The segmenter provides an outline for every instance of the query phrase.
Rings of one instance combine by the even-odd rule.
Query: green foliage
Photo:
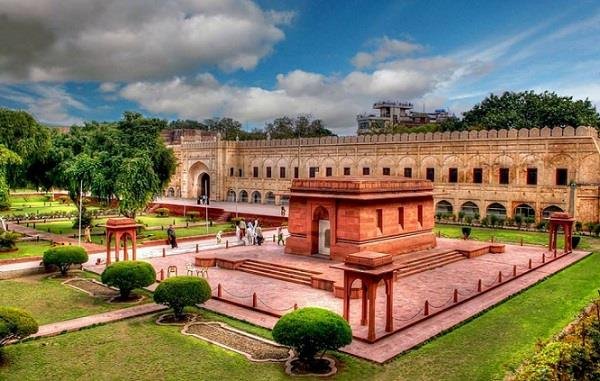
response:
[[[464,239],[468,239],[471,233],[471,227],[465,226],[464,225],[461,229],[463,236]]]
[[[312,362],[316,354],[321,351],[332,350],[336,350],[343,346],[350,344],[352,340],[352,333],[351,328],[347,322],[339,315],[326,309],[314,307],[305,307],[289,313],[280,318],[273,329],[273,337],[276,342],[293,347],[302,361],[309,364]]]
[[[84,207],[82,208],[81,217],[81,228],[83,229],[88,226],[92,226],[93,216],[92,214],[88,209]],[[72,227],[76,229],[80,228],[79,227],[79,215],[77,212],[77,217],[73,221]]]
[[[161,192],[161,186],[160,181],[153,168],[151,160],[147,157],[142,156],[126,159],[122,163],[122,169],[116,177],[116,184],[115,193],[119,200],[119,208],[122,214],[131,218],[135,218],[137,211],[143,209],[155,196]]]
[[[159,304],[164,304],[173,309],[175,317],[180,320],[183,316],[183,311],[184,307],[203,303],[211,298],[211,290],[210,286],[206,280],[202,278],[190,276],[176,276],[162,281],[154,292],[154,301]]]
[[[575,249],[576,249],[579,244],[581,240],[581,236],[572,236],[572,248]]]
[[[273,139],[285,139],[302,137],[304,138],[330,136],[335,136],[332,131],[324,127],[323,122],[319,119],[312,119],[312,115],[300,115],[294,118],[287,116],[280,117],[266,124],[264,130],[266,135],[270,136]]]
[[[121,298],[126,299],[130,294],[133,289],[138,288],[146,287],[154,283],[156,279],[156,274],[153,266],[146,262],[140,261],[123,261],[112,264],[105,269],[101,275],[102,282],[110,286],[119,288],[120,292]]]
[[[20,236],[16,233],[5,231],[7,232],[4,232],[0,233],[0,250],[3,249],[14,249],[16,246],[17,241],[19,237]]]
[[[76,264],[82,264],[88,261],[88,255],[84,248],[77,246],[57,246],[46,251],[43,256],[43,262],[45,266],[54,265],[58,267],[62,276],[66,276],[67,273],[71,265]]]
[[[20,157],[14,152],[4,146],[0,143],[0,210],[6,210],[10,208],[9,186],[7,180],[7,167],[11,165],[20,164],[22,161]]]
[[[533,358],[522,366],[515,375],[515,381],[574,380],[592,380],[588,376],[592,374],[593,368],[589,355],[581,345],[559,341],[553,341],[536,353]]]
[[[162,207],[163,208],[159,208],[155,209],[156,214],[160,217],[168,217],[170,213],[170,211],[168,208]]]
[[[34,318],[28,313],[20,309],[8,307],[0,307],[0,347],[13,340],[19,340],[35,333],[38,331],[38,325]]]
[[[197,220],[200,213],[197,211],[190,211],[186,213],[187,218],[191,221],[193,221]]]

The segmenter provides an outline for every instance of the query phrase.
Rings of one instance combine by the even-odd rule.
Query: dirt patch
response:
[[[294,376],[311,376],[326,377],[334,375],[337,371],[335,360],[328,357],[324,357],[319,359],[315,359],[313,364],[309,368],[297,358],[289,359],[286,363],[286,374]]]
[[[182,320],[177,320],[173,314],[164,314],[160,315],[156,321],[157,324],[162,325],[170,325],[183,326],[187,324],[192,322],[196,322],[205,319],[201,315],[195,314],[185,313]]]
[[[142,295],[138,295],[132,292],[127,298],[123,298],[119,295],[111,298],[108,303],[118,304],[123,303],[127,304],[138,303],[142,301],[145,297]]]
[[[100,283],[93,280],[81,278],[72,278],[62,283],[64,284],[84,292],[94,297],[105,298],[110,299],[115,298],[119,296],[119,292],[105,285]]]
[[[291,356],[291,352],[290,348],[282,346],[264,339],[234,329],[224,324],[215,322],[194,322],[185,326],[182,333],[200,338],[217,345],[244,355],[249,359],[253,361],[264,361],[280,362],[288,360]]]

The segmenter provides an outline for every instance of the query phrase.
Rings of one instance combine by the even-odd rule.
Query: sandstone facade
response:
[[[554,211],[569,211],[581,222],[600,221],[600,140],[596,128],[580,126],[560,128],[424,133],[252,141],[223,141],[216,137],[183,136],[171,145],[179,160],[178,170],[166,192],[165,196],[196,198],[206,186],[206,175],[210,176],[209,187],[210,199],[258,203],[286,204],[292,178],[339,176],[410,176],[417,179],[433,178],[434,199],[437,212],[478,214],[482,217],[494,213],[511,218],[518,214],[530,215],[539,220]]]

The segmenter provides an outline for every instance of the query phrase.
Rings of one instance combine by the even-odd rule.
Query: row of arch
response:
[[[254,203],[259,204],[264,202],[264,204],[274,205],[276,202],[275,194],[273,192],[269,191],[264,194],[264,201],[263,196],[260,191],[254,191],[249,194],[246,190],[242,190],[237,193],[232,189],[228,190],[226,201],[231,202],[243,202]]]
[[[503,204],[495,202],[488,205],[485,211],[485,215],[481,214],[479,206],[475,203],[471,201],[467,201],[461,205],[459,211],[464,213],[464,215],[472,217],[476,215],[479,215],[483,217],[490,215],[495,215],[501,218],[507,218],[507,209]],[[518,205],[514,208],[513,215],[520,215],[524,217],[536,217],[536,212],[535,208],[528,204],[524,203]],[[436,213],[451,214],[455,212],[452,203],[446,200],[441,200],[436,203]],[[554,205],[550,205],[542,209],[541,216],[543,218],[548,218],[553,212],[563,212],[564,210],[558,206]]]

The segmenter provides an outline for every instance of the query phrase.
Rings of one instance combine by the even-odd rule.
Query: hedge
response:
[[[123,261],[121,262],[117,262],[107,267],[101,275],[101,281],[105,284],[118,288],[122,299],[127,299],[133,289],[145,287],[153,284],[156,279],[156,273],[153,267],[149,263],[141,261]]]
[[[44,252],[43,259],[44,266],[53,265],[58,267],[62,275],[65,276],[72,264],[82,264],[88,261],[88,255],[84,248],[77,246],[56,246]]]
[[[34,318],[28,313],[20,309],[9,307],[0,307],[0,347],[13,340],[18,340],[38,332],[38,325]]]
[[[206,280],[202,278],[191,276],[176,276],[162,281],[156,289],[154,293],[154,301],[159,304],[163,304],[168,306],[173,309],[175,317],[180,320],[183,316],[183,311],[184,307],[203,303],[211,298],[211,290],[210,286]]]

